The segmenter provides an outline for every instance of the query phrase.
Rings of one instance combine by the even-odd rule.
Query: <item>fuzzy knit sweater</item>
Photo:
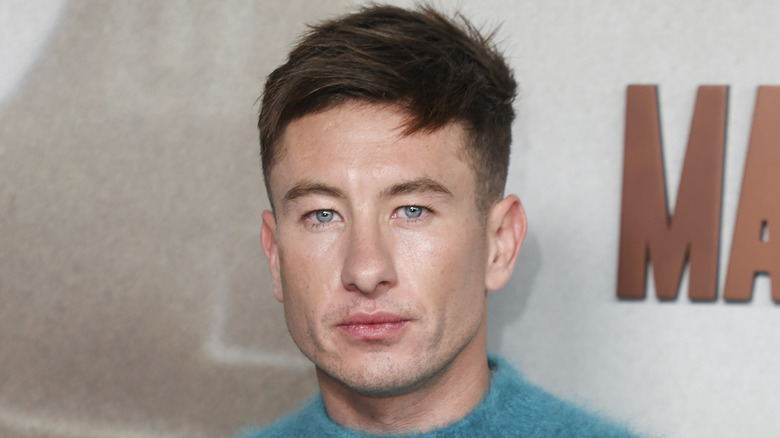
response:
[[[489,391],[484,400],[469,414],[461,420],[439,429],[425,433],[401,435],[405,437],[425,438],[462,437],[494,437],[499,438],[520,437],[529,438],[552,437],[593,437],[603,438],[636,436],[625,428],[553,396],[524,380],[506,361],[494,356],[489,356],[488,360],[492,373]],[[328,417],[321,396],[317,395],[299,411],[264,428],[247,431],[241,438],[312,437],[355,438],[377,437],[372,435],[345,428]]]

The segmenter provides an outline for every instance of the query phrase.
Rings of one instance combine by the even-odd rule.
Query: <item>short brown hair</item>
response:
[[[397,105],[408,113],[404,134],[410,134],[422,130],[434,131],[452,122],[462,123],[470,135],[465,148],[475,174],[478,207],[485,211],[502,196],[507,175],[511,138],[511,125],[514,115],[512,104],[517,89],[512,72],[492,41],[493,33],[483,35],[459,13],[454,21],[426,5],[413,10],[383,5],[374,5],[311,27],[289,54],[288,60],[269,75],[266,82],[258,122],[263,170],[270,200],[269,174],[280,153],[278,143],[287,125],[294,119],[349,101]]]

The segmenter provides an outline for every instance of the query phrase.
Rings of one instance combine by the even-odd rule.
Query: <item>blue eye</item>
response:
[[[419,218],[423,213],[424,208],[423,207],[415,206],[405,206],[404,208],[403,206],[404,213],[407,218],[414,219]]]
[[[314,212],[314,216],[317,221],[318,222],[323,223],[327,223],[332,221],[334,216],[334,212],[331,210],[318,210]]]

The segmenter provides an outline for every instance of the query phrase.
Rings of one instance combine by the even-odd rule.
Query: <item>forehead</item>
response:
[[[279,156],[270,172],[269,179],[272,194],[282,190],[294,180],[303,178],[317,180],[324,179],[343,184],[351,184],[368,179],[372,182],[402,178],[414,178],[425,177],[454,183],[463,178],[473,183],[473,175],[467,161],[465,150],[466,131],[459,123],[452,123],[434,131],[423,130],[406,135],[404,131],[407,115],[397,106],[350,102],[318,112],[306,115],[290,122],[279,142]]]

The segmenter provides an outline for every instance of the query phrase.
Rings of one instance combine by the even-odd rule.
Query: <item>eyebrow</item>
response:
[[[449,198],[455,197],[451,191],[441,183],[431,178],[425,177],[399,183],[385,189],[379,194],[383,198],[387,198],[410,194],[421,194],[430,193],[443,195]],[[346,198],[344,192],[335,187],[324,184],[307,181],[303,181],[298,183],[286,192],[282,200],[282,204],[288,204],[293,201],[300,198],[313,195],[321,195],[341,199]]]
[[[316,183],[308,181],[304,181],[295,185],[289,190],[287,191],[282,200],[282,204],[286,204],[296,199],[307,196],[314,195],[322,195],[337,198],[346,198],[343,192],[337,188],[320,183]]]
[[[392,186],[382,191],[381,196],[384,197],[391,197],[409,194],[419,194],[430,193],[443,195],[450,198],[454,197],[451,191],[445,187],[442,183],[430,178],[426,177],[400,183]]]

